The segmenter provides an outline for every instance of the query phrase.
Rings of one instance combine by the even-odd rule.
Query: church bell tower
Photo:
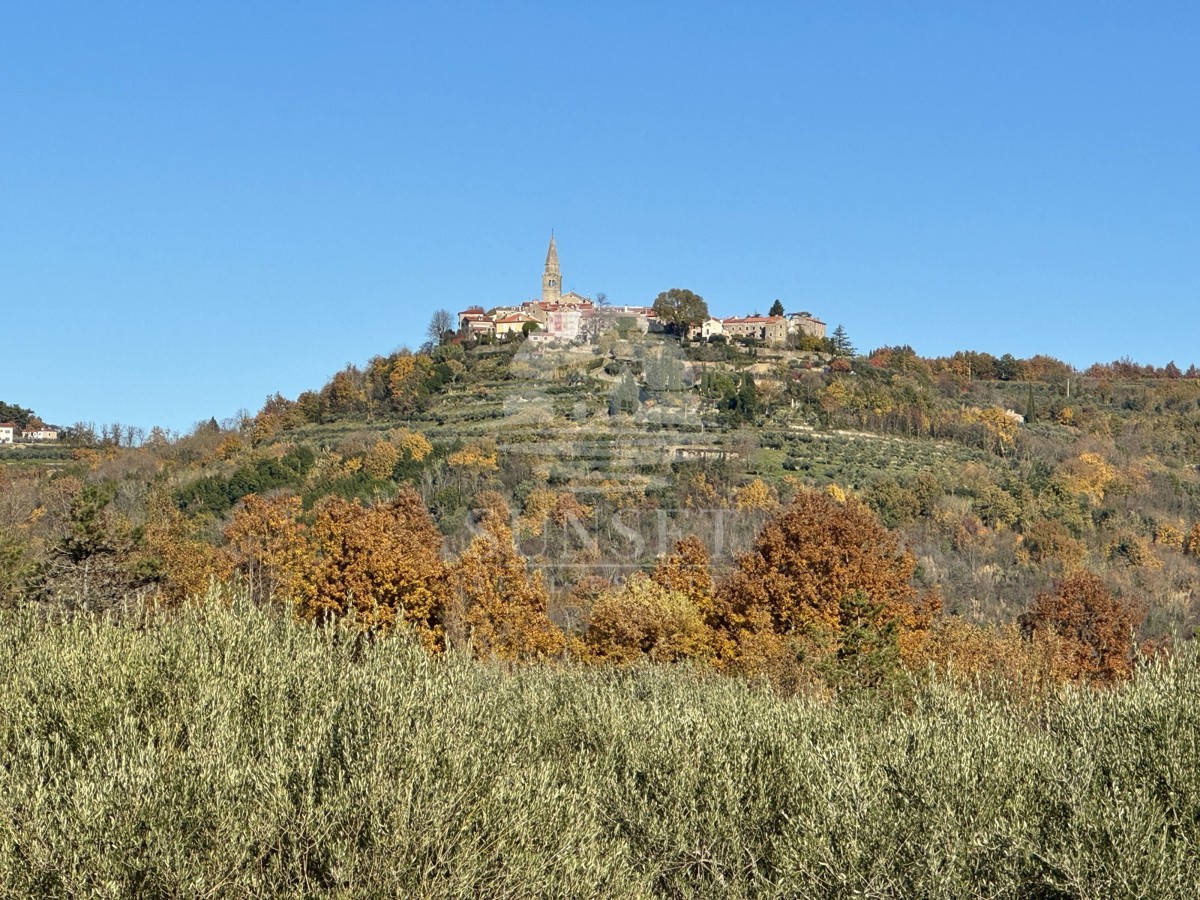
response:
[[[542,303],[557,303],[561,302],[562,287],[558,256],[554,237],[552,233],[546,259],[542,282]]]

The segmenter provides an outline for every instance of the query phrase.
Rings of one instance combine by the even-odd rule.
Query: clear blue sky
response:
[[[941,3],[508,3],[0,2],[0,400],[28,405],[56,424],[87,420],[189,429],[195,421],[258,408],[267,394],[318,388],[341,366],[420,341],[432,310],[517,301],[537,295],[549,230],[556,229],[566,288],[642,304],[672,285],[696,290],[718,314],[765,310],[775,298],[844,325],[859,348],[907,342],[926,355],[968,348],[1024,356],[1045,351],[1080,365],[1127,355],[1155,364],[1200,362],[1200,4],[1071,2]]]

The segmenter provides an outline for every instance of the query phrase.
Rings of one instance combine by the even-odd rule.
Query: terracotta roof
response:
[[[731,317],[721,320],[723,324],[754,324],[780,322],[786,321],[780,316],[750,316],[748,317]]]

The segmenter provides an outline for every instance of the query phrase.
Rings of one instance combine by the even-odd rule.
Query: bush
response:
[[[1191,650],[1112,691],[1071,690],[1050,696],[1035,716],[1007,701],[932,683],[901,703],[862,694],[836,703],[785,699],[741,681],[662,667],[505,671],[455,655],[433,658],[404,637],[378,638],[339,628],[314,629],[216,596],[214,603],[174,616],[50,620],[0,611],[0,742],[6,761],[0,785],[0,891],[9,896],[194,896],[211,889],[224,896],[833,897],[1183,897],[1200,895],[1199,661]]]

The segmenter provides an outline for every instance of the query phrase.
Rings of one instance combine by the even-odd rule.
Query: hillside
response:
[[[1079,372],[1047,356],[1024,360],[973,353],[925,360],[905,346],[847,358],[820,351],[689,341],[629,329],[602,334],[590,344],[557,349],[526,341],[458,343],[378,357],[336,373],[324,387],[290,399],[276,395],[254,416],[225,428],[212,421],[177,441],[154,434],[139,447],[79,446],[70,466],[2,469],[7,507],[0,529],[0,550],[9,561],[0,593],[10,604],[25,601],[103,606],[134,593],[177,601],[202,591],[210,578],[261,578],[265,559],[238,549],[230,531],[249,495],[297,500],[294,508],[259,511],[296,524],[302,545],[332,497],[375,504],[410,486],[442,536],[441,554],[452,561],[466,552],[481,532],[481,510],[503,507],[522,559],[544,591],[545,614],[569,637],[582,634],[600,595],[639,572],[650,573],[690,534],[701,539],[712,578],[725,579],[766,522],[813,489],[872,510],[913,559],[912,589],[939,594],[943,614],[970,626],[997,630],[1016,622],[1037,598],[1077,572],[1093,574],[1129,611],[1141,642],[1189,638],[1198,619],[1200,379],[1171,367],[1158,371],[1123,362]]]

